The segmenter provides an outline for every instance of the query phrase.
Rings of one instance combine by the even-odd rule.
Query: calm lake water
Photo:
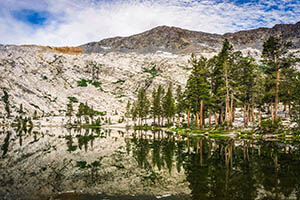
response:
[[[300,144],[291,142],[237,140],[229,139],[189,138],[166,132],[153,132],[92,129],[71,130],[56,128],[51,129],[31,130],[26,132],[9,129],[0,131],[0,199],[193,199],[197,200],[220,199],[300,199]]]

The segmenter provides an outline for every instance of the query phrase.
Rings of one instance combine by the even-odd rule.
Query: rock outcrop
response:
[[[78,55],[83,53],[83,50],[79,47],[59,47],[43,46],[38,46],[41,48],[47,50],[51,50],[56,52],[59,53],[74,55]]]

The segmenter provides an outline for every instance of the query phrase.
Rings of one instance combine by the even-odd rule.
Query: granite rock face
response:
[[[74,55],[64,54],[38,47],[18,46],[4,46],[0,48],[0,76],[1,82],[0,89],[0,116],[6,115],[5,106],[5,102],[1,100],[4,95],[4,91],[8,93],[9,105],[13,115],[17,115],[17,111],[22,103],[25,112],[32,115],[36,110],[39,115],[46,114],[65,115],[66,106],[70,99],[75,99],[79,103],[74,102],[73,106],[76,111],[80,101],[84,103],[86,102],[98,110],[113,115],[114,112],[122,113],[128,100],[131,101],[136,98],[136,92],[141,87],[147,87],[150,95],[150,91],[159,84],[167,86],[169,82],[184,85],[190,71],[184,69],[188,64],[189,55],[182,56],[164,53],[150,54],[146,54],[142,55],[134,53],[123,54],[117,53],[109,53],[105,55],[95,54],[88,54]],[[98,67],[95,71],[93,76],[93,67]]]

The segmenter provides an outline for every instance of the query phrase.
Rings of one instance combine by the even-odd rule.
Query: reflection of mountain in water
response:
[[[162,132],[127,132],[96,129],[69,130],[28,131],[5,131],[0,133],[1,157],[0,162],[1,172],[0,196],[8,198],[33,197],[30,195],[42,195],[49,197],[59,192],[74,191],[81,191],[94,194],[101,192],[112,194],[160,195],[168,193],[175,194],[191,194],[192,199],[300,199],[300,145],[296,143],[289,143],[254,141],[241,140],[237,141],[231,140],[217,140],[201,138],[189,138]]]

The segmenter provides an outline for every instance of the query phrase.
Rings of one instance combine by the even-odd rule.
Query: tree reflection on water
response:
[[[140,167],[156,168],[160,170],[163,168],[168,168],[169,172],[173,171],[172,166],[176,166],[176,169],[179,173],[183,168],[186,175],[186,179],[190,184],[189,186],[192,192],[192,199],[257,199],[300,199],[300,147],[299,143],[287,142],[286,143],[267,141],[233,140],[234,139],[221,140],[202,138],[191,138],[183,137],[179,139],[173,135],[169,135],[162,132],[154,132],[152,138],[141,132],[135,133],[131,139],[126,141],[130,144],[132,153],[138,161]]]
[[[31,130],[3,131],[0,135],[1,155],[0,163],[4,170],[2,174],[5,179],[0,189],[13,188],[15,182],[23,182],[14,178],[22,175],[26,172],[25,178],[29,183],[34,178],[34,182],[50,188],[55,192],[64,191],[67,186],[64,182],[68,181],[85,183],[88,188],[100,188],[105,185],[105,181],[118,179],[112,175],[119,170],[130,178],[138,175],[131,175],[127,173],[136,171],[129,171],[130,166],[123,160],[131,158],[136,164],[144,179],[155,185],[163,183],[159,180],[177,177],[176,173],[183,174],[191,193],[191,198],[197,200],[226,199],[300,199],[300,143],[289,141],[285,142],[224,139],[218,139],[187,137],[161,131],[148,132],[140,131],[115,131],[100,129],[64,129],[63,133],[56,133]],[[36,168],[24,168],[13,164],[21,161],[26,166],[35,164],[26,164],[27,159],[34,159],[38,163]],[[107,142],[116,147],[110,155],[103,154],[108,146]],[[4,163],[19,170],[9,174],[4,172],[10,169],[5,167]],[[108,172],[106,168],[117,171]],[[166,171],[167,176],[161,172]],[[134,162],[129,165],[135,166]],[[93,157],[86,157],[85,154]],[[75,183],[72,187],[76,187]]]

